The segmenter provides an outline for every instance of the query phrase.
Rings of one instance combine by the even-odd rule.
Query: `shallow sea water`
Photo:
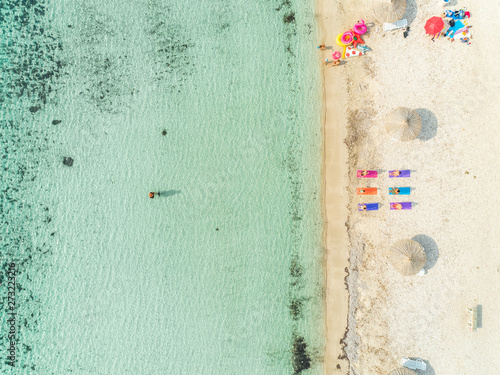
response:
[[[2,156],[1,203],[1,273],[2,312],[0,349],[2,374],[314,374],[322,372],[323,338],[323,264],[321,202],[321,148],[320,99],[313,3],[305,0],[259,1],[68,1],[6,0],[1,4],[1,133]],[[16,369],[4,362],[9,346],[8,264],[16,264]],[[72,157],[74,166],[62,165],[63,157]],[[149,191],[161,191],[161,196],[149,200]]]

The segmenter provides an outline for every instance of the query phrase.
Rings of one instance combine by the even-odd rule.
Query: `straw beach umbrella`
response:
[[[424,266],[426,261],[426,257],[424,249],[418,242],[411,240],[400,240],[394,244],[390,250],[388,257],[389,261],[395,269],[405,276],[416,275]]]
[[[421,130],[421,119],[417,112],[408,108],[403,107],[399,107],[388,114],[385,121],[385,128],[387,133],[394,139],[400,141],[407,141],[414,140],[419,134]]]
[[[402,367],[403,368],[396,369],[389,373],[389,375],[415,375],[417,374],[413,371],[409,369]]]
[[[406,11],[406,0],[373,0],[373,10],[376,18],[381,22],[385,22],[392,23],[397,21],[401,19]]]

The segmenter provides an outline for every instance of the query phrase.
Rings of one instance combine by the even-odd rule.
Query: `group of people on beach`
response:
[[[326,66],[336,66],[340,65],[340,60],[331,60],[325,59],[324,64]],[[326,50],[326,45],[324,44],[322,44],[317,47],[320,51]]]
[[[389,187],[389,195],[410,195],[411,187]],[[398,210],[411,209],[411,202],[390,202],[390,210]],[[375,178],[378,176],[378,172],[374,170],[357,170],[357,177],[362,178]],[[362,203],[358,205],[358,211],[369,211],[378,210],[378,203]],[[397,177],[410,177],[410,170],[392,170],[388,172],[390,178]],[[377,188],[358,188],[357,191],[358,195],[377,195]]]
[[[463,8],[456,10],[446,10],[440,15],[443,20],[442,24],[442,30],[437,33],[433,34],[434,33],[427,34],[433,42],[437,39],[442,35],[450,41],[453,42],[457,37],[462,43],[471,44],[471,39],[472,37],[470,31],[471,26],[467,24],[466,18],[467,20],[471,15],[465,6]]]

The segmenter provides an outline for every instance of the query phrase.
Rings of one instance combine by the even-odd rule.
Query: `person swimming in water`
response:
[[[160,192],[150,192],[149,194],[149,198],[154,199],[154,195],[157,194],[159,196],[160,196]]]

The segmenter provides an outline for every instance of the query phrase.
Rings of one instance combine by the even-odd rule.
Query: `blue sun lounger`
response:
[[[389,195],[410,195],[411,188],[409,187],[393,187],[389,188]],[[399,193],[396,193],[395,189],[399,189]]]
[[[358,204],[358,211],[371,211],[378,210],[378,203],[368,203],[364,204]],[[366,206],[366,209],[363,209],[363,206]]]

